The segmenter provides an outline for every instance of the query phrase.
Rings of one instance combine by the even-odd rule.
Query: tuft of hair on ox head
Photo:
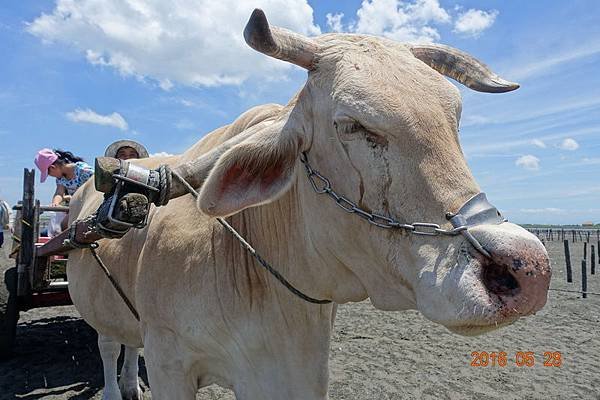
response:
[[[298,65],[308,71],[307,82],[278,115],[255,125],[216,148],[197,164],[202,166],[203,183],[198,200],[199,209],[209,216],[228,216],[248,208],[284,200],[291,203],[303,220],[301,228],[325,263],[345,270],[344,276],[354,282],[344,286],[339,282],[331,284],[330,296],[336,302],[355,301],[369,297],[376,308],[390,310],[417,308],[428,318],[460,334],[478,334],[507,324],[541,309],[546,301],[551,272],[546,250],[537,237],[509,222],[473,226],[467,231],[490,253],[488,257],[477,251],[463,235],[416,235],[401,229],[383,229],[339,208],[334,200],[315,194],[300,162],[300,155],[305,152],[312,167],[328,178],[337,193],[351,199],[363,211],[391,217],[404,223],[427,222],[451,229],[445,214],[457,212],[463,204],[481,191],[466,163],[459,141],[458,130],[462,105],[459,91],[445,76],[478,91],[493,93],[507,92],[518,88],[517,84],[502,79],[481,62],[459,50],[438,44],[410,45],[367,35],[333,33],[310,38],[270,25],[262,10],[255,10],[243,32],[247,43],[261,53]],[[340,287],[354,287],[345,293]]]

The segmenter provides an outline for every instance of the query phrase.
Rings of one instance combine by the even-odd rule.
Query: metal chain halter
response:
[[[415,235],[428,236],[437,236],[441,235],[452,236],[463,235],[472,246],[487,258],[491,258],[490,254],[468,230],[470,227],[481,224],[498,224],[506,221],[495,207],[489,204],[484,193],[479,193],[467,201],[456,214],[447,213],[446,218],[453,224],[453,229],[443,229],[439,224],[424,222],[402,223],[391,217],[369,212],[359,207],[356,203],[337,193],[332,188],[330,180],[311,167],[306,152],[301,152],[300,159],[304,166],[310,183],[315,192],[319,194],[325,194],[332,198],[339,207],[351,214],[355,214],[364,219],[369,223],[378,227],[388,229],[401,229]]]
[[[312,168],[308,161],[306,153],[302,152],[300,160],[304,165],[310,183],[316,193],[329,195],[336,203],[341,208],[348,213],[355,214],[372,224],[378,227],[389,229],[400,229],[405,230],[412,234],[426,236],[434,236],[443,235],[454,236],[458,235],[469,227],[463,225],[449,230],[441,228],[439,224],[422,222],[415,222],[411,224],[402,223],[392,218],[378,214],[369,212],[357,206],[357,204],[345,197],[337,193],[332,189],[330,181],[316,170]]]

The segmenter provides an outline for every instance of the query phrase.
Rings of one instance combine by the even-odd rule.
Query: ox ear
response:
[[[271,124],[225,152],[219,159],[211,171],[199,194],[198,201],[198,208],[204,213],[211,216],[222,217],[234,214],[246,208],[268,203],[276,199],[288,190],[291,185],[299,152],[299,141],[297,135],[293,132],[281,132],[285,122],[278,121]]]

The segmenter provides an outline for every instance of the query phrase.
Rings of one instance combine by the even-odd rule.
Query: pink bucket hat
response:
[[[40,182],[44,183],[48,176],[48,168],[58,159],[58,155],[50,149],[45,148],[38,151],[35,157],[34,162],[41,172]]]

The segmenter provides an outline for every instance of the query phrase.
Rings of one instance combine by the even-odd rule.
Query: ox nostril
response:
[[[497,295],[510,296],[514,296],[519,293],[520,289],[519,283],[511,273],[508,267],[493,263],[483,266],[482,280],[488,291]]]

